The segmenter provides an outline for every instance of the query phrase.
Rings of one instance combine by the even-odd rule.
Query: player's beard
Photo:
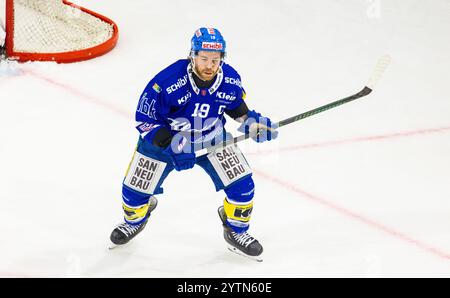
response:
[[[217,73],[218,72],[218,68],[216,71],[209,70],[205,70],[202,72],[203,76],[204,77],[200,77],[201,79],[205,81],[208,81],[212,80]]]
[[[191,63],[193,67],[192,68],[193,72],[202,80],[205,81],[209,81],[213,79],[215,77],[219,70],[221,66],[217,67],[216,71],[213,72],[211,69],[212,75],[206,75],[209,77],[205,79],[204,74],[203,76],[204,71],[198,71],[197,67],[195,63],[194,59],[191,58]]]

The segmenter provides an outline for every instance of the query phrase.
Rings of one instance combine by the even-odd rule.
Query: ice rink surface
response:
[[[86,1],[73,1],[107,16],[118,24],[121,33],[117,47],[107,55],[86,62],[63,65],[51,63],[1,64],[0,72],[0,277],[450,277],[450,38],[450,1],[389,0],[249,1],[147,1]],[[165,182],[163,195],[145,230],[127,246],[108,251],[109,233],[122,218],[121,201],[121,182],[138,138],[134,125],[134,111],[143,88],[156,73],[176,60],[187,56],[193,31],[202,26],[219,28],[229,44],[227,62],[240,71],[250,107],[277,121],[355,93],[363,87],[377,59],[386,53],[392,57],[392,63],[373,93],[365,98],[282,128],[276,142],[258,145],[248,141],[240,145],[253,169],[256,186],[255,204],[250,231],[265,246],[264,262],[258,263],[233,254],[226,250],[216,209],[222,204],[224,193],[216,193],[207,175],[197,166],[189,172],[174,172]]]

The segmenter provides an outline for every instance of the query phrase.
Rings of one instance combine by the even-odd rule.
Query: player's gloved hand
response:
[[[242,132],[246,134],[250,134],[251,138],[255,141],[259,143],[266,141],[270,141],[277,138],[278,134],[277,127],[276,123],[272,123],[272,122],[269,118],[261,116],[261,114],[254,111],[250,111],[246,114],[248,118],[244,121],[238,129],[238,131]]]
[[[187,142],[186,138],[182,137],[181,139],[174,137],[171,143],[163,152],[169,156],[171,160],[173,165],[177,171],[187,170],[188,169],[193,168],[196,162],[196,158],[195,153],[188,150],[182,150],[187,146]],[[183,152],[188,151],[190,152]],[[189,149],[191,148],[186,148]]]

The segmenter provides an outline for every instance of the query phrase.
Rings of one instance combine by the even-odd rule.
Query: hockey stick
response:
[[[364,97],[370,94],[388,66],[391,60],[390,56],[386,55],[379,59],[369,80],[366,86],[360,91],[350,96],[344,98],[319,107],[303,113],[287,118],[276,123],[279,127],[285,126],[298,121],[312,116],[337,107],[353,101],[360,98]],[[229,145],[238,143],[249,138],[253,136],[252,134],[248,133],[234,138],[214,146],[208,147],[198,151],[208,150],[208,152],[216,149],[221,147],[225,147]]]

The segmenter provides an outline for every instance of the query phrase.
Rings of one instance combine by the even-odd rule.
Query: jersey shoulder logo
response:
[[[160,93],[162,90],[160,86],[155,82],[152,87],[155,92]]]
[[[227,77],[225,77],[225,83],[228,84],[235,85],[241,88],[242,88],[242,84],[239,78]]]
[[[186,85],[188,80],[187,79],[187,74],[185,75],[177,80],[177,81],[168,87],[166,89],[167,94],[171,94],[171,93],[176,91],[180,88]]]

